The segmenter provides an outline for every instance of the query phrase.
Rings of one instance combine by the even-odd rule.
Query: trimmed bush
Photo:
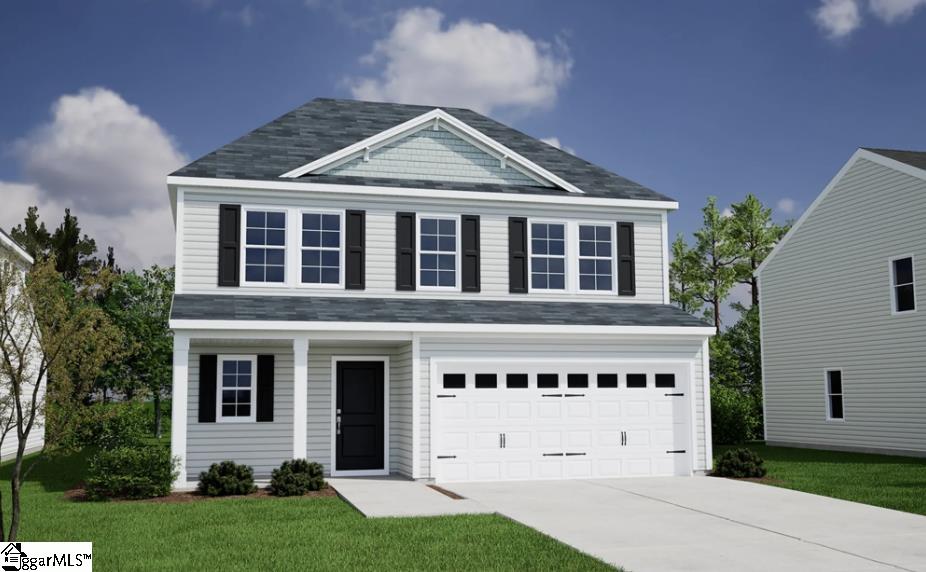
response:
[[[236,464],[232,461],[225,461],[212,464],[208,470],[200,473],[199,482],[197,489],[200,494],[211,496],[246,495],[255,492],[257,488],[254,483],[253,469],[249,466]]]
[[[172,458],[168,449],[161,446],[152,445],[139,447],[121,447],[97,452],[90,460],[89,464],[86,491],[89,499],[100,500],[112,498],[141,499],[163,496],[169,494],[174,480],[177,476],[176,459]]]
[[[305,459],[297,459],[289,461],[284,461],[280,467],[272,471],[271,480],[269,489],[272,494],[279,496],[299,496],[311,491],[318,491],[325,486],[322,466],[318,463],[310,462]]]
[[[713,475],[732,478],[760,478],[765,476],[767,472],[763,465],[764,461],[758,454],[747,448],[737,448],[725,451],[716,461]]]

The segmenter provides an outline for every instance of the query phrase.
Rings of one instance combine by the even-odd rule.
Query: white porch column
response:
[[[174,488],[184,487],[187,482],[187,470],[186,463],[187,455],[188,375],[190,339],[188,335],[176,333],[173,340],[173,368],[171,418],[171,455],[179,459],[177,480],[174,484]]]
[[[294,366],[293,413],[293,459],[303,459],[307,457],[307,399],[308,361],[309,341],[307,336],[293,338]]]

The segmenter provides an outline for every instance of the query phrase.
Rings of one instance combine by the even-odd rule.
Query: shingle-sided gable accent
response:
[[[334,176],[379,177],[403,179],[535,186],[541,184],[512,166],[503,167],[499,159],[478,148],[471,143],[443,128],[436,129],[424,128],[396,141],[322,172]]]

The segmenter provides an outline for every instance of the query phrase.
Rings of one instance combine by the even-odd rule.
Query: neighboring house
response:
[[[758,270],[760,292],[766,439],[771,444],[926,456],[926,296],[919,280],[926,262],[926,153],[862,148],[853,155]]]
[[[0,263],[10,265],[18,271],[23,280],[34,262],[32,258],[25,249],[0,228]],[[6,400],[10,390],[8,380],[0,379],[0,431],[8,425],[13,408],[13,403]],[[36,421],[26,442],[26,453],[30,453],[41,449],[44,443],[44,414],[41,414]],[[16,428],[14,423],[5,437],[0,448],[0,461],[6,461],[11,459],[15,456],[18,445]],[[28,395],[24,395],[22,401],[24,406],[32,402],[32,394],[28,391]],[[44,396],[44,383],[39,389],[39,400]]]
[[[209,464],[226,459],[251,465],[264,478],[285,459],[305,457],[322,463],[328,475],[399,475],[444,481],[562,478],[690,474],[710,469],[711,448],[707,376],[709,327],[668,303],[667,216],[677,202],[469,110],[316,99],[171,174],[167,181],[176,223],[176,290],[171,317],[174,340],[172,450],[181,460],[180,487],[190,486]]]

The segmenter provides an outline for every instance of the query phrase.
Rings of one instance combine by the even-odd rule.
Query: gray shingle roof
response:
[[[171,320],[260,320],[313,322],[324,321],[396,323],[509,324],[544,325],[648,326],[704,327],[709,325],[672,305],[569,302],[553,302],[390,298],[262,296],[180,294],[174,296]]]
[[[866,150],[883,156],[921,169],[926,170],[926,152],[922,151],[896,150],[891,149],[869,148],[863,148]]]
[[[429,106],[327,99],[315,99],[176,171],[171,175],[225,179],[278,180],[280,175],[418,116],[434,108]],[[448,113],[583,190],[586,197],[597,197],[644,200],[673,200],[630,180],[613,173],[468,109],[442,108]],[[445,189],[528,194],[562,195],[565,191],[540,187],[335,176],[325,175],[310,175],[303,178],[314,182],[395,187]]]

